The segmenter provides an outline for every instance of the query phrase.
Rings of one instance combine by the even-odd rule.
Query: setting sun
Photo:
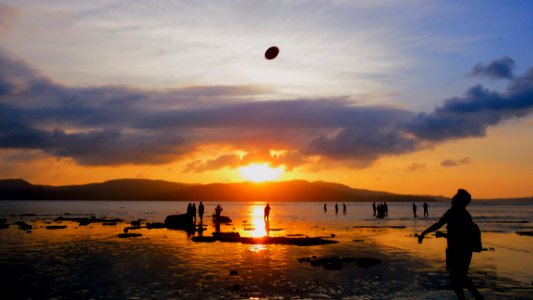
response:
[[[284,166],[279,166],[281,167],[274,168],[270,166],[266,163],[258,164],[253,162],[252,164],[239,168],[239,172],[243,178],[250,181],[257,182],[261,182],[274,180],[278,178],[284,171]]]

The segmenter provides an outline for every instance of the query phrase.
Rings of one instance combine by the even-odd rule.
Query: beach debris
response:
[[[140,227],[141,225],[141,219],[137,219],[139,220],[135,220],[130,222],[131,226],[136,227]]]
[[[364,242],[364,240],[362,239],[354,239],[353,242]]]
[[[119,239],[120,238],[129,238],[142,236],[142,234],[138,233],[129,233],[125,232],[127,233],[121,233],[117,235]]]
[[[518,235],[527,236],[533,236],[533,231],[516,231],[516,232]]]
[[[336,257],[317,258],[314,256],[311,258],[305,257],[297,259],[298,262],[308,262],[311,266],[315,267],[322,266],[326,270],[341,270],[345,263],[355,262],[359,267],[364,268],[369,268],[373,266],[381,263],[381,260],[374,258],[370,258],[362,257],[364,258]]]
[[[65,225],[51,225],[44,227],[49,230],[64,229],[68,227]]]
[[[229,275],[236,276],[234,275],[238,275],[238,271],[236,270],[230,270]]]

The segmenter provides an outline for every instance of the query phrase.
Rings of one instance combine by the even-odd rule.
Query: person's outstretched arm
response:
[[[418,242],[421,243],[422,243],[423,240],[425,235],[428,233],[435,231],[441,228],[447,222],[446,218],[447,214],[445,213],[438,222],[432,225],[421,233],[418,238]]]

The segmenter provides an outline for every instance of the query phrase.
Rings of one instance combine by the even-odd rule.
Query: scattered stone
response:
[[[241,288],[240,284],[234,284],[232,287],[233,290],[235,291],[239,291]]]
[[[178,215],[170,215],[166,217],[164,222],[167,228],[174,229],[184,229],[188,230],[192,228],[194,228],[193,219],[194,218],[190,215],[186,214],[182,214]]]
[[[197,242],[212,242],[216,240],[222,242],[239,242],[245,244],[281,244],[290,245],[305,246],[320,245],[336,243],[338,241],[328,240],[318,237],[293,238],[289,237],[261,237],[257,238],[245,237],[241,237],[238,232],[214,232],[212,238],[208,237],[194,237],[190,240]]]
[[[237,275],[238,275],[238,271],[236,270],[231,270],[229,273],[229,275],[234,275],[232,276]]]
[[[73,217],[75,218],[65,217],[59,217],[54,219],[55,222],[68,221],[78,222],[80,226],[84,226],[88,225],[92,223],[102,223],[107,222],[105,223],[112,222],[123,222],[123,220],[118,218],[112,219],[105,219],[97,218],[93,216],[94,217],[88,218],[79,218]]]
[[[49,226],[44,227],[49,230],[62,229],[64,229],[68,227],[65,225],[51,225]]]
[[[385,228],[396,229],[403,229],[407,227],[405,226],[353,226],[353,228],[364,229],[381,229]]]
[[[518,235],[529,236],[533,236],[533,231],[516,231],[516,232]]]
[[[338,257],[320,258],[316,258],[314,255],[311,259],[306,257],[297,259],[299,263],[300,262],[308,262],[311,266],[315,267],[322,266],[326,270],[341,270],[345,263],[355,262],[358,266],[364,268],[368,268],[377,264],[381,263],[381,260],[373,258],[354,258]]]
[[[14,224],[19,226],[19,229],[24,230],[31,230],[33,228],[32,225],[30,225],[22,221],[17,221],[19,222],[15,222]]]
[[[0,218],[0,225],[4,225],[7,221],[7,219],[5,218]]]
[[[115,226],[119,223],[115,222],[103,222],[102,225],[105,226]]]
[[[228,224],[232,222],[232,219],[227,216],[222,216],[222,215],[218,217],[214,214],[212,215],[213,221],[213,222],[223,224]]]
[[[152,223],[146,223],[146,228],[151,229],[167,228],[166,224],[164,223],[159,222],[156,222]]]
[[[122,233],[118,234],[118,237],[121,238],[129,238],[142,236],[142,234],[136,233]]]
[[[5,229],[9,228],[9,224],[1,224],[0,227],[0,229]]]

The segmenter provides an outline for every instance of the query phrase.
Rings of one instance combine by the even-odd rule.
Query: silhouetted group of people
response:
[[[194,203],[189,203],[187,207],[187,211],[186,214],[192,216],[193,221],[195,224],[197,220],[196,216],[197,212],[197,209]],[[204,206],[202,202],[200,202],[198,208],[198,215],[200,219],[200,223],[203,223]]]
[[[424,212],[424,216],[428,216],[429,214],[428,209],[428,205],[425,201],[423,205]],[[417,205],[414,203],[412,203],[412,208],[413,214],[416,219],[417,216]]]
[[[383,218],[386,216],[388,216],[388,206],[386,202],[380,203],[376,205],[376,204],[374,201],[372,205],[373,209],[373,215],[377,217],[378,218]]]
[[[335,203],[335,213],[338,214],[339,207],[337,203]],[[343,213],[345,214],[347,210],[346,204],[344,202],[343,204]],[[327,212],[327,203],[325,203],[324,206],[324,212]]]

